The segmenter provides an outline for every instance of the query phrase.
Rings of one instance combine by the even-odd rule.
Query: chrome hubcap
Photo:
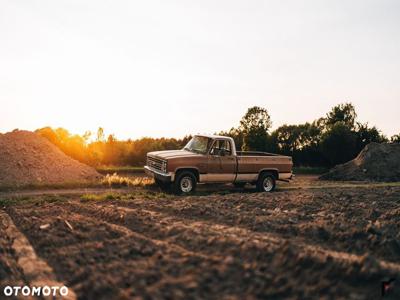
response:
[[[191,191],[193,187],[192,178],[188,177],[183,177],[185,178],[182,178],[180,185],[182,192],[187,193]]]
[[[263,182],[263,185],[264,191],[268,192],[272,190],[273,188],[273,182],[272,178],[268,177],[266,177]]]

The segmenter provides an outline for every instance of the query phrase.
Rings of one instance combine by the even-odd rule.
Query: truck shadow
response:
[[[219,184],[201,184],[197,185],[197,188],[195,192],[188,194],[194,196],[203,196],[216,195],[239,194],[247,194],[260,193],[256,189],[256,187],[252,185],[247,185],[243,188],[239,187],[236,187],[231,184]],[[171,189],[165,191],[156,185],[150,185],[146,189],[154,191],[159,191],[164,192],[170,194],[174,194]],[[273,193],[282,191],[278,187]],[[186,196],[185,194],[181,196]]]

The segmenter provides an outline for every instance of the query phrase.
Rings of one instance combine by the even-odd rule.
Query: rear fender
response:
[[[279,179],[279,170],[275,168],[263,168],[265,169],[261,169],[258,176],[260,176],[262,173],[267,172],[272,173],[274,176],[276,181],[277,180]]]

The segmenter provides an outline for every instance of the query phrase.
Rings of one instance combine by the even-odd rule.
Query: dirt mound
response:
[[[102,177],[96,170],[69,157],[46,139],[30,131],[15,131],[0,135],[0,185],[22,185],[43,183],[48,184],[74,182],[91,181]]]
[[[349,181],[347,180],[362,181],[385,181],[389,182],[396,181],[400,181],[400,144],[386,144],[370,143],[362,150],[356,158],[344,164],[338,165],[336,166],[327,173],[321,176],[320,179],[335,180],[342,180]]]

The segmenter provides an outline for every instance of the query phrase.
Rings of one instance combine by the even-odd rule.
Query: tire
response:
[[[174,192],[179,195],[182,194],[186,195],[194,192],[196,188],[197,184],[197,181],[195,176],[192,172],[188,171],[185,171],[178,173],[174,182]]]
[[[274,175],[270,173],[266,172],[265,172],[261,174],[260,175],[257,181],[256,188],[257,186],[257,191],[262,192],[272,192],[275,188],[276,184],[276,180]]]

